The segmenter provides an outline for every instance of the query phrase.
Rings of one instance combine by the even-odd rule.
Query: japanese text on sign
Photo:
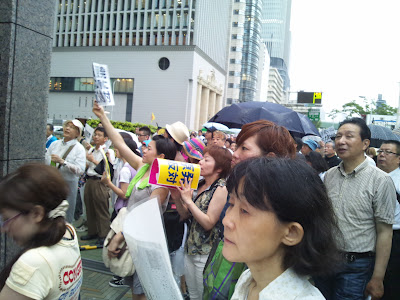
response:
[[[99,105],[106,106],[111,106],[115,105],[113,94],[111,88],[110,78],[109,77],[108,66],[95,63],[93,63],[93,73],[95,84],[95,92],[96,100]]]

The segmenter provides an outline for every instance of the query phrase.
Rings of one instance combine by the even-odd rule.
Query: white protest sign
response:
[[[332,140],[331,138],[336,135],[336,131],[332,125],[331,127],[330,127],[326,129],[320,130],[320,134],[322,139],[325,143]]]
[[[90,143],[94,132],[94,128],[93,128],[89,125],[86,123],[85,125],[84,136],[87,143]]]
[[[99,105],[106,106],[114,106],[115,104],[111,86],[110,78],[109,77],[108,66],[96,63],[93,63],[93,75],[95,83],[95,92],[96,100]]]
[[[157,198],[152,198],[148,200],[146,199],[136,204],[130,212],[126,215],[123,227],[123,232],[138,275],[146,295],[146,299],[170,299],[183,300],[180,290],[174,278],[167,246],[161,215],[159,204]]]

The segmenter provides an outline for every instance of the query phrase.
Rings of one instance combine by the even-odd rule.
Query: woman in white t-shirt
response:
[[[223,220],[224,228],[223,256],[231,262],[245,262],[249,269],[243,272],[237,283],[231,300],[259,299],[280,300],[320,300],[325,299],[318,289],[309,282],[309,277],[313,275],[324,275],[334,271],[340,264],[341,259],[335,240],[337,229],[333,209],[322,182],[314,170],[303,161],[290,159],[272,157],[262,157],[243,161],[234,167],[227,181],[227,188],[230,194],[229,207]]]
[[[82,264],[77,237],[74,228],[65,222],[65,218],[68,207],[67,196],[69,191],[68,186],[56,168],[39,164],[26,164],[0,181],[0,198],[1,230],[23,248],[22,252],[4,268],[0,275],[0,300],[11,299],[15,300],[24,299],[78,299],[82,280]]]

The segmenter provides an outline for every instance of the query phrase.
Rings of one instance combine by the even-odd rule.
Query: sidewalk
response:
[[[81,289],[81,300],[104,299],[110,299],[114,300],[125,299],[132,299],[130,288],[116,288],[110,287],[108,283],[112,276],[103,273],[97,272],[87,269],[84,266],[83,271],[83,283]]]
[[[81,254],[83,266],[83,281],[81,289],[81,300],[104,299],[118,300],[121,299],[132,299],[132,294],[130,288],[115,288],[108,285],[113,275],[104,265],[102,259],[102,249],[95,249],[93,250],[87,250],[81,251]],[[89,241],[83,241],[79,240],[79,245],[94,245],[95,240]],[[87,234],[87,232],[81,233],[77,231],[78,239],[83,235]]]

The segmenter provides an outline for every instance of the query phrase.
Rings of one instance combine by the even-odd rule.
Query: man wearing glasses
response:
[[[341,234],[338,235],[339,246],[345,261],[343,268],[326,278],[314,278],[316,285],[327,299],[363,299],[367,296],[372,296],[372,299],[380,299],[384,292],[383,281],[390,254],[392,239],[392,228],[396,198],[395,188],[392,180],[386,173],[369,164],[364,155],[364,151],[369,147],[371,136],[370,130],[363,119],[358,118],[346,119],[341,123],[335,138],[336,150],[342,161],[339,165],[328,170],[324,181],[336,215]]]
[[[139,148],[141,155],[143,155],[142,150],[142,148],[143,142],[150,139],[151,132],[149,128],[150,127],[145,126],[140,128],[139,129],[139,133],[137,134],[139,142]]]
[[[393,181],[396,189],[397,197],[393,230],[392,247],[384,282],[384,288],[385,290],[383,299],[398,299],[400,294],[400,284],[399,286],[400,278],[400,206],[399,202],[400,194],[400,171],[399,167],[400,161],[400,141],[391,140],[383,142],[383,143],[378,151],[377,163],[377,167],[389,174]]]

